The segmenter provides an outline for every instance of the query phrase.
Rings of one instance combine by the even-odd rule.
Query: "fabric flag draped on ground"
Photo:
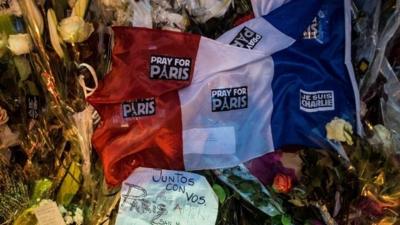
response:
[[[317,13],[309,27],[304,32],[302,37],[289,47],[272,55],[274,62],[274,77],[272,81],[273,96],[272,131],[274,146],[280,148],[289,145],[302,145],[310,147],[321,147],[330,148],[331,143],[326,140],[325,125],[335,117],[341,118],[347,121],[361,134],[361,125],[359,115],[359,98],[358,89],[350,58],[351,47],[350,38],[351,29],[350,6],[350,0],[333,1],[322,0]],[[266,15],[248,21],[223,34],[217,41],[225,43],[270,53],[270,47],[266,47],[271,41],[253,46],[245,43],[241,45],[234,42],[244,29],[256,34],[263,31],[263,20],[273,21],[274,26],[296,28],[293,24],[297,23],[297,14],[301,14],[305,1],[291,1],[278,8],[285,1],[279,0],[264,1],[260,0],[252,0],[255,15]],[[294,32],[288,29],[287,33]],[[271,8],[277,8],[271,12]]]
[[[272,140],[271,117],[274,108],[271,83],[274,77],[274,61],[270,54],[289,47],[300,37],[317,13],[319,1],[308,1],[301,12],[295,14],[298,22],[282,27],[276,24],[279,19],[265,17],[264,29],[258,34],[262,36],[258,44],[265,47],[264,51],[251,50],[223,44],[217,41],[195,35],[189,34],[138,28],[114,27],[115,45],[113,51],[113,69],[106,77],[97,90],[88,100],[98,110],[103,122],[96,130],[93,136],[93,144],[102,159],[107,182],[112,185],[117,185],[130,174],[133,169],[140,166],[159,168],[192,170],[231,167],[274,150],[275,146]],[[266,41],[272,42],[268,45],[262,43]]]

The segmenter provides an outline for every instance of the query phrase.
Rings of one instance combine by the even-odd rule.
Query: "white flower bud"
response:
[[[32,50],[33,46],[31,38],[29,34],[25,33],[23,34],[21,34],[9,35],[8,40],[8,47],[14,55],[20,55],[27,54]]]
[[[74,222],[73,218],[70,216],[68,215],[64,217],[64,220],[67,225],[73,224]]]
[[[201,22],[199,23],[204,23],[210,19],[213,18],[217,18],[223,16],[229,8],[229,7],[232,2],[232,0],[188,0],[186,6],[186,8],[190,15],[194,17],[196,21]]]
[[[82,42],[88,39],[91,34],[94,30],[93,25],[89,23],[86,23],[81,17],[77,16],[72,16],[64,19],[60,22],[59,27],[58,29],[62,39],[67,42],[72,43],[77,43]]]
[[[83,211],[79,208],[77,208],[73,217],[73,219],[76,225],[82,225],[83,223]]]
[[[385,148],[387,149],[391,147],[392,145],[392,135],[390,131],[384,126],[380,124],[373,126],[373,135],[369,140],[370,144],[375,145],[381,145]]]
[[[342,142],[346,142],[348,145],[352,145],[353,143],[351,135],[353,134],[353,130],[351,124],[344,120],[335,117],[332,121],[327,124],[326,125],[327,137],[329,140],[333,140]]]

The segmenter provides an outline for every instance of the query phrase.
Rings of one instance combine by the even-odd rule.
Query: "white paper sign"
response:
[[[218,212],[218,200],[213,190],[205,178],[200,175],[186,172],[146,168],[137,168],[131,175],[122,185],[119,211],[117,216],[116,225],[215,225]]]
[[[59,210],[56,203],[52,201],[50,201],[45,203],[41,203],[37,209],[35,211],[35,215],[38,221],[38,225],[65,225],[65,223]]]

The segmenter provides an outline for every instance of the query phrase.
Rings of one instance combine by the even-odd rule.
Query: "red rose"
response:
[[[278,193],[287,193],[291,190],[292,186],[292,179],[291,177],[284,174],[278,173],[274,178],[273,184],[272,186],[274,190]]]

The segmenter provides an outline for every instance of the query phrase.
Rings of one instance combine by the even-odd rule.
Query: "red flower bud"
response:
[[[287,193],[291,190],[292,186],[292,179],[291,177],[284,174],[279,173],[274,177],[274,181],[272,186],[274,190],[278,193]]]

